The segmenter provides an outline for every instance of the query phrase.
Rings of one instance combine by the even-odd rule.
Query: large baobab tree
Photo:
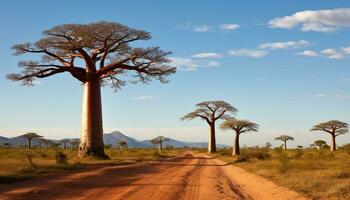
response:
[[[164,142],[169,140],[170,139],[163,136],[159,136],[151,140],[151,143],[154,144],[158,144],[159,146],[159,151],[162,151],[163,149],[163,144]]]
[[[259,127],[259,125],[255,123],[251,122],[247,120],[241,120],[231,119],[227,119],[229,120],[225,120],[220,126],[221,129],[226,130],[233,130],[235,134],[234,141],[232,156],[240,155],[240,153],[239,138],[241,133],[250,132],[257,132]]]
[[[233,118],[228,115],[231,114],[235,114],[238,110],[234,107],[228,103],[224,101],[207,101],[196,104],[197,109],[181,118],[183,120],[191,120],[195,118],[199,118],[207,122],[210,128],[210,133],[208,145],[208,152],[211,153],[216,152],[215,126],[215,122],[220,119],[226,119]]]
[[[330,150],[332,151],[336,151],[336,137],[340,135],[344,134],[348,132],[348,123],[336,120],[331,120],[329,121],[320,123],[316,125],[312,128],[309,130],[314,131],[323,131],[328,133],[331,135]]]
[[[282,135],[280,136],[275,138],[275,140],[278,140],[283,141],[284,145],[284,150],[287,150],[287,141],[290,140],[294,140],[294,138],[290,136],[286,135]]]
[[[27,54],[27,53],[41,55],[41,60],[37,61],[20,61],[19,66],[23,70],[19,73],[9,74],[7,77],[11,80],[18,81],[22,81],[23,85],[33,85],[35,78],[45,78],[56,74],[67,73],[82,83],[83,87],[82,120],[82,131],[81,142],[79,148],[79,156],[84,157],[88,156],[105,157],[103,141],[102,113],[101,96],[101,86],[108,85],[115,89],[119,89],[127,83],[147,83],[153,79],[157,79],[163,83],[167,82],[166,77],[176,72],[176,68],[169,66],[170,61],[166,56],[170,53],[160,49],[159,47],[139,48],[129,46],[131,42],[151,39],[150,33],[125,26],[118,23],[110,22],[98,22],[87,24],[69,24],[59,25],[43,32],[43,38],[34,43],[24,43],[13,46],[16,55]]]
[[[39,138],[43,137],[35,133],[31,132],[29,133],[27,133],[21,136],[24,137],[27,139],[28,149],[31,149],[32,145],[32,140],[35,138]]]

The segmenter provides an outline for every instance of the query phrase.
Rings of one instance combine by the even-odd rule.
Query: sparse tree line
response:
[[[234,116],[238,111],[235,107],[224,101],[207,101],[196,104],[196,110],[187,114],[180,119],[185,120],[191,120],[197,118],[204,120],[208,124],[210,128],[210,132],[208,146],[208,153],[212,153],[216,152],[216,144],[215,125],[218,120],[224,120],[219,127],[223,130],[232,130],[234,133],[234,138],[232,154],[233,156],[240,155],[240,145],[239,141],[241,133],[250,132],[257,132],[259,128],[258,124],[245,120],[235,119]],[[329,121],[320,123],[313,126],[309,131],[319,131],[327,133],[331,136],[330,146],[329,147],[331,151],[336,151],[336,137],[340,135],[346,134],[348,131],[348,123],[336,120],[331,120]],[[287,142],[295,139],[291,136],[287,135],[282,135],[275,138],[275,139],[283,142],[284,150],[287,150]],[[317,140],[310,146],[316,146],[320,149],[324,148],[328,146],[326,142],[322,140]]]
[[[60,140],[56,141],[48,140],[50,139],[45,139],[44,137],[33,132],[30,132],[19,136],[25,138],[27,141],[27,147],[28,149],[32,149],[34,147],[33,144],[33,140],[36,139],[37,144],[36,148],[42,149],[43,148],[47,148],[56,147],[56,148],[61,146],[63,149],[67,149],[69,143],[70,148],[74,150],[74,149],[77,150],[79,145],[80,141],[79,139],[67,139],[67,138]],[[11,144],[9,143],[4,143],[3,146],[7,147],[11,147]]]

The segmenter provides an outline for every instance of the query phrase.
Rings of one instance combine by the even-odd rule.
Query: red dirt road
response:
[[[245,171],[240,171],[235,168],[215,159],[209,158],[202,156],[185,156],[172,159],[136,164],[121,166],[108,166],[62,175],[57,175],[46,177],[42,177],[18,183],[12,185],[0,186],[0,200],[49,200],[53,199],[86,200],[143,200],[147,199],[158,200],[175,200],[184,199],[189,200],[204,199],[212,200],[235,199],[239,200],[252,199],[268,199],[272,200],[279,199],[306,199],[298,194],[285,188],[279,187],[264,179],[257,179],[255,175],[245,174]],[[234,180],[234,178],[245,179],[240,185],[238,180]],[[243,177],[231,177],[235,172],[237,176]]]

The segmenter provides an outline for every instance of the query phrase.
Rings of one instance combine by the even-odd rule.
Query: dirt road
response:
[[[266,180],[248,173],[241,169],[228,165],[221,161],[203,156],[185,156],[165,160],[121,166],[108,166],[61,175],[37,178],[23,182],[5,186],[0,186],[0,200],[20,200],[24,199],[29,200],[48,200],[53,199],[86,200],[144,200],[148,199],[175,200],[184,199],[189,200],[204,199],[213,200],[236,199],[240,200],[251,199],[267,199],[271,200],[282,199],[306,199],[298,194],[285,188],[277,186]]]

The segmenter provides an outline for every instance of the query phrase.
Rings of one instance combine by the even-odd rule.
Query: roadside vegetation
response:
[[[290,149],[285,151],[283,148],[278,148],[272,149],[268,147],[261,148],[257,147],[245,148],[241,148],[241,155],[232,158],[232,150],[229,148],[219,149],[215,157],[243,168],[250,172],[260,175],[271,180],[279,185],[285,186],[301,193],[313,199],[336,199],[341,200],[350,199],[350,143],[339,148],[338,151],[333,152],[326,148],[318,149],[314,148],[302,149]]]
[[[22,148],[0,147],[0,184],[3,184],[15,182],[42,175],[53,174],[69,170],[77,170],[96,165],[121,165],[164,158],[170,158],[175,156],[182,151],[181,150],[164,148],[164,150],[160,152],[156,149],[148,148],[113,148],[106,146],[105,151],[110,160],[93,158],[79,159],[77,156],[78,153],[76,149],[46,148],[42,149],[34,148],[30,149],[26,148]]]

